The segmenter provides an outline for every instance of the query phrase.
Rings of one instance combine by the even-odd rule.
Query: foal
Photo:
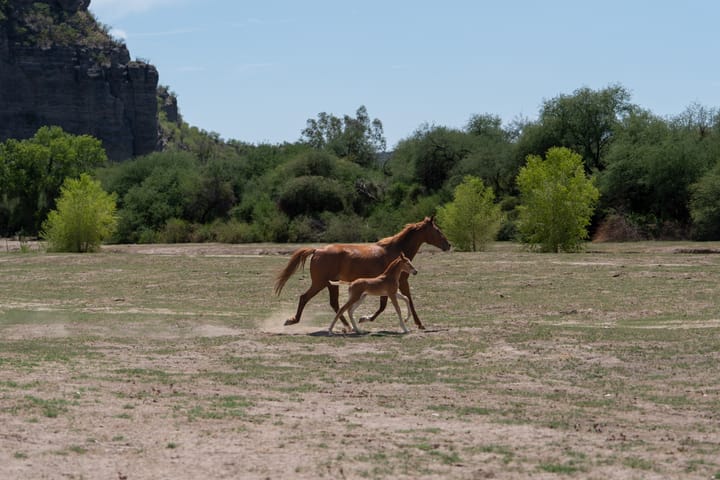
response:
[[[408,298],[398,291],[400,275],[404,272],[410,274],[417,274],[417,271],[407,257],[403,253],[390,263],[383,273],[376,277],[370,278],[359,278],[349,283],[349,299],[338,311],[328,330],[332,334],[333,327],[342,314],[347,310],[353,329],[358,333],[362,333],[358,327],[353,317],[353,312],[367,295],[382,296],[388,296],[393,304],[397,313],[400,325],[404,333],[409,333],[405,323],[410,317],[410,306]],[[397,301],[398,297],[404,300],[408,309],[408,314],[404,321]],[[330,282],[336,285],[344,282]]]

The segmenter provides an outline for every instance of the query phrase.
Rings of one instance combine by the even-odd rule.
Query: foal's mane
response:
[[[399,232],[392,236],[384,238],[378,241],[377,244],[384,247],[389,245],[400,241],[412,232],[418,231],[424,226],[425,220],[419,222],[406,224],[404,228]]]

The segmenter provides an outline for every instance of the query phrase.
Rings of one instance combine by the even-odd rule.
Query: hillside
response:
[[[101,140],[111,160],[121,160],[155,151],[158,143],[157,96],[158,72],[154,66],[141,61],[133,61],[126,46],[109,35],[106,27],[98,23],[88,9],[91,0],[0,0],[0,142],[10,138],[30,138],[41,125],[57,125],[72,134],[90,134]]]

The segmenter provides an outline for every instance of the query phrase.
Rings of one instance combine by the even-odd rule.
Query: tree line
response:
[[[218,135],[160,117],[165,150],[119,163],[108,163],[99,141],[86,136],[72,136],[55,127],[45,127],[29,140],[8,140],[0,145],[0,235],[37,235],[56,202],[64,179],[88,173],[117,201],[117,225],[112,242],[305,242],[372,241],[396,232],[402,225],[436,213],[453,201],[457,188],[465,183],[498,208],[499,214],[491,214],[501,241],[524,237],[523,201],[521,172],[533,158],[544,158],[558,146],[578,157],[580,169],[599,191],[586,225],[593,237],[611,240],[686,238],[701,240],[720,240],[720,115],[717,109],[694,104],[674,117],[661,117],[633,103],[629,91],[619,84],[596,90],[584,88],[543,101],[536,120],[518,119],[505,125],[498,116],[487,113],[472,115],[462,129],[425,124],[399,142],[394,151],[387,153],[381,120],[371,118],[364,106],[342,118],[325,112],[309,120],[296,142],[254,145],[234,140],[225,141]],[[478,187],[477,180],[492,193],[491,198]]]

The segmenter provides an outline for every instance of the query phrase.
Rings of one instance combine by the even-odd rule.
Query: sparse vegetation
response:
[[[421,273],[411,280],[417,307],[429,331],[402,336],[386,333],[391,318],[383,314],[367,336],[323,336],[332,312],[324,300],[311,302],[300,327],[282,327],[283,312],[294,307],[304,279],[293,280],[279,299],[270,295],[274,273],[286,263],[282,256],[256,254],[288,250],[280,245],[141,247],[162,255],[131,253],[122,245],[88,257],[57,254],[37,256],[1,254],[0,301],[0,418],[5,426],[2,447],[10,469],[29,459],[40,469],[48,453],[39,434],[52,437],[54,461],[62,465],[84,458],[78,476],[102,465],[111,446],[115,456],[141,468],[158,467],[192,475],[197,462],[213,462],[220,473],[239,476],[250,468],[272,477],[298,474],[385,478],[389,476],[467,478],[478,473],[503,479],[536,474],[566,478],[581,476],[712,478],[720,469],[717,425],[710,420],[719,403],[713,381],[720,375],[715,357],[718,325],[713,295],[720,277],[720,255],[683,253],[699,244],[646,243],[595,244],[588,253],[535,255],[514,244],[493,243],[484,254],[420,252],[414,262]],[[288,462],[271,461],[278,449],[294,451]],[[37,442],[24,443],[21,430],[34,428]],[[256,451],[241,463],[222,460]]]

